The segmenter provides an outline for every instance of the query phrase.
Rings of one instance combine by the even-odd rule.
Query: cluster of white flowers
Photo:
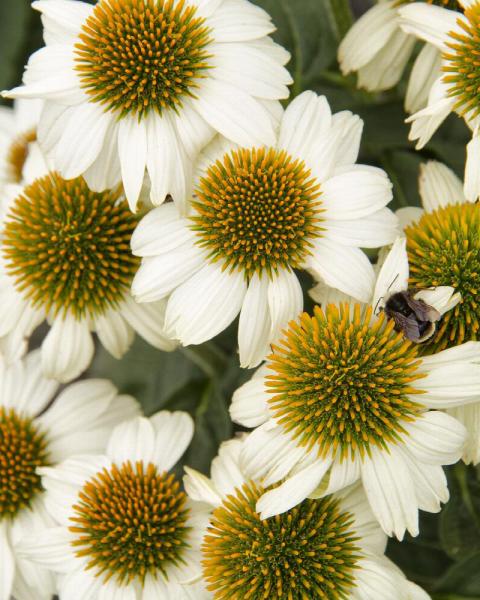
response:
[[[98,0],[95,5],[73,0],[36,0],[32,6],[42,14],[45,46],[30,57],[20,86],[4,93],[15,105],[0,111],[0,600],[94,600],[225,599],[426,600],[429,596],[384,556],[388,536],[418,535],[418,511],[438,512],[450,496],[443,465],[480,462],[480,319],[480,95],[480,13],[479,0],[433,4],[383,0],[356,22],[339,47],[342,72],[358,71],[358,84],[370,90],[385,90],[397,84],[419,38],[425,42],[414,64],[406,96],[412,138],[422,147],[452,110],[461,114],[472,130],[464,183],[446,166],[434,160],[422,165],[418,184],[424,208],[388,209],[393,186],[382,168],[357,163],[363,127],[362,119],[348,111],[333,113],[326,98],[308,90],[289,101],[288,53],[269,37],[275,28],[267,12],[246,0]],[[176,467],[192,440],[195,425],[188,413],[161,411],[146,419],[135,399],[122,394],[106,379],[77,379],[93,361],[96,338],[117,359],[128,350],[136,333],[163,352],[210,340],[238,319],[238,365],[258,370],[232,395],[231,420],[249,430],[222,444],[211,466],[211,479],[187,466],[184,474]],[[312,314],[304,312],[303,270],[315,285],[309,292],[316,305]],[[29,352],[31,335],[45,320],[49,327],[39,349]],[[364,249],[380,249],[374,265]]]

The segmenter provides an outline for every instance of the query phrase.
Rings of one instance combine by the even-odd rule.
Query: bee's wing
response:
[[[435,322],[441,318],[441,314],[437,310],[431,306],[427,305],[423,300],[417,300],[410,296],[406,296],[405,298],[410,308],[415,314],[418,319],[422,321],[426,321]]]
[[[416,320],[414,315],[407,317],[397,312],[392,315],[398,330],[402,331],[405,337],[410,340],[419,343],[421,336],[419,326]]]

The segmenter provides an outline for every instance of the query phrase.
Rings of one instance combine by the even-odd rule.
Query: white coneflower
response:
[[[384,312],[374,315],[374,306],[346,303],[315,308],[314,315],[303,314],[299,323],[291,323],[280,343],[275,345],[266,365],[234,394],[231,411],[234,421],[256,429],[249,438],[242,456],[242,463],[247,472],[270,485],[287,479],[259,499],[258,510],[266,517],[283,512],[315,492],[332,493],[344,486],[361,479],[373,511],[385,532],[401,539],[406,529],[413,535],[418,534],[418,508],[436,513],[449,496],[442,465],[454,463],[462,456],[466,437],[465,427],[453,417],[438,410],[456,408],[475,402],[480,390],[480,365],[476,364],[480,343],[472,342],[428,356],[421,355],[422,346],[405,339],[402,331],[395,332],[395,321],[387,319]],[[386,298],[393,283],[404,276],[404,241],[400,241],[386,260],[376,290],[377,301]],[[430,291],[425,300],[451,309],[458,300],[447,287]]]
[[[405,3],[401,0],[385,0],[377,3],[356,21],[339,46],[338,59],[343,73],[358,72],[358,86],[371,91],[377,91],[389,89],[398,83],[413,52],[416,37],[405,33],[401,27],[400,9]],[[426,107],[430,90],[440,71],[441,58],[439,50],[431,44],[425,44],[419,53],[414,63],[407,87],[405,102],[405,108],[410,114]],[[434,0],[427,3],[450,8],[453,11],[462,11],[460,3],[455,0]]]
[[[238,143],[255,145],[274,144],[274,130],[280,108],[279,99],[287,98],[291,78],[284,66],[290,55],[268,37],[275,29],[267,12],[245,0],[206,1],[202,0],[104,0],[94,5],[71,0],[39,0],[32,5],[42,13],[46,46],[32,55],[26,69],[23,86],[6,93],[7,97],[42,98],[46,101],[38,134],[40,142],[59,172],[67,179],[83,175],[91,188],[97,191],[112,187],[122,179],[130,206],[135,209],[146,170],[150,177],[152,203],[161,204],[169,193],[182,206],[189,197],[192,160],[217,132]]]
[[[417,148],[422,148],[449,114],[454,111],[463,117],[472,131],[472,140],[467,147],[467,162],[465,172],[465,193],[470,201],[480,196],[480,181],[478,166],[480,159],[480,98],[478,94],[478,84],[480,80],[480,69],[476,61],[471,59],[480,51],[480,2],[466,0],[459,0],[465,14],[445,8],[417,3],[406,5],[400,9],[403,29],[419,37],[438,49],[441,54],[441,66],[437,73],[436,80],[430,92],[427,106],[410,117],[407,121],[412,123],[410,139],[417,140]]]
[[[58,383],[43,377],[39,352],[34,352],[10,367],[0,360],[0,600],[10,600],[12,596],[19,600],[50,600],[56,590],[54,577],[51,572],[19,554],[19,548],[26,535],[40,536],[54,523],[45,506],[45,493],[37,469],[54,465],[77,453],[98,453],[105,449],[110,432],[115,425],[138,414],[140,408],[131,396],[118,395],[116,388],[108,381],[99,379],[85,380],[65,387],[51,404],[59,387]]]
[[[59,595],[61,599],[96,600],[147,600],[201,598],[202,587],[191,582],[200,576],[200,539],[209,515],[207,510],[188,501],[177,476],[171,471],[190,443],[193,433],[193,422],[187,413],[162,411],[149,418],[137,418],[120,425],[112,432],[105,455],[74,457],[57,466],[39,469],[46,492],[46,507],[57,526],[44,531],[41,535],[24,539],[22,555],[59,574]]]
[[[433,286],[453,286],[461,295],[461,301],[451,310],[445,314],[434,337],[422,347],[422,352],[426,354],[446,348],[450,348],[446,357],[455,355],[459,344],[480,338],[480,242],[478,235],[480,228],[480,205],[467,200],[463,192],[463,183],[447,166],[435,161],[421,165],[419,187],[423,208],[406,208],[399,211],[400,219],[405,227],[410,268],[409,285],[413,288],[427,289]],[[466,425],[469,434],[464,456],[466,462],[480,463],[480,404],[471,404],[448,410]],[[480,354],[476,344],[471,345],[472,359],[480,361]]]
[[[242,440],[232,440],[222,444],[217,457],[213,460],[210,479],[191,469],[186,468],[187,474],[184,479],[186,491],[201,507],[210,505],[211,515],[201,544],[202,554],[203,576],[210,598],[236,600],[262,598],[299,600],[308,598],[352,600],[428,600],[429,596],[420,588],[407,580],[400,570],[384,556],[386,537],[374,519],[364,494],[358,485],[318,499],[307,499],[284,513],[269,519],[263,518],[256,508],[259,498],[267,491],[262,481],[248,477],[241,469]]]
[[[129,289],[139,260],[131,254],[130,239],[139,218],[132,214],[118,189],[94,193],[82,177],[66,181],[56,172],[44,172],[45,164],[40,152],[33,160],[29,173],[35,173],[36,178],[31,181],[24,177],[24,187],[15,186],[16,196],[4,195],[5,208],[1,226],[0,259],[0,344],[6,356],[12,360],[24,353],[29,336],[40,323],[47,319],[51,328],[42,344],[42,358],[46,375],[64,381],[71,380],[88,367],[94,352],[92,332],[96,332],[101,342],[112,355],[118,358],[130,347],[135,330],[151,344],[164,350],[172,350],[176,345],[164,333],[165,301],[141,306],[132,299]]]
[[[372,266],[361,248],[381,246],[393,241],[397,233],[397,220],[386,205],[391,199],[391,184],[384,171],[374,167],[356,164],[362,128],[362,120],[346,111],[332,115],[327,99],[306,91],[291,103],[284,114],[276,143],[267,147],[232,147],[217,140],[202,156],[197,169],[196,197],[189,216],[184,218],[172,204],[154,209],[139,224],[132,238],[132,251],[143,259],[132,286],[133,295],[141,302],[156,301],[170,294],[166,314],[166,328],[185,345],[202,343],[223,331],[240,313],[239,334],[240,359],[242,366],[256,366],[264,357],[270,344],[288,322],[299,314],[303,305],[302,290],[294,269],[306,269],[317,279],[365,301],[371,294],[374,278]]]

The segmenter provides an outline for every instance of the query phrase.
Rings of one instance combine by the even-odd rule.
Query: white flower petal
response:
[[[125,194],[129,203],[130,209],[135,212],[138,200],[144,179],[147,156],[147,134],[144,120],[140,120],[132,116],[128,116],[120,119],[118,126],[118,149],[120,161],[123,185],[125,190]],[[161,161],[161,156],[156,158]]]
[[[301,470],[277,487],[263,494],[257,502],[256,509],[262,519],[266,519],[279,514],[283,513],[297,505],[308,497],[311,492],[316,488],[327,471],[331,464],[331,459],[318,459],[314,463]]]
[[[209,478],[195,470],[186,466],[184,468],[186,474],[183,479],[185,490],[189,497],[193,500],[207,503],[213,506],[218,506],[223,501]]]
[[[399,221],[400,230],[405,231],[406,228],[418,222],[424,213],[425,212],[422,208],[409,206],[401,208],[396,211],[396,215]]]
[[[195,108],[205,120],[217,131],[229,139],[244,146],[263,145],[273,146],[275,142],[275,136],[268,113],[258,101],[251,96],[235,86],[213,79],[208,79],[202,84],[202,88],[195,102]]]
[[[392,185],[387,175],[383,170],[373,167],[362,165],[354,165],[343,169],[341,173],[336,175],[322,184],[321,204],[326,218],[334,220],[351,220],[366,217],[385,207],[392,198]]]
[[[184,345],[199,344],[212,338],[225,329],[239,314],[247,288],[245,277],[242,271],[231,271],[225,270],[217,263],[213,264],[207,263],[187,281],[174,290],[169,299],[166,314],[166,324],[167,330],[180,340]]]
[[[96,317],[94,328],[102,344],[115,358],[120,359],[130,347],[134,337],[134,331],[126,321],[122,317],[119,313],[116,308],[108,310],[100,316]]]
[[[83,174],[84,179],[91,190],[98,192],[108,189],[114,188],[121,180],[121,170],[118,149],[118,139],[117,124],[115,121],[111,121],[105,133],[103,144],[97,157],[93,163]]]
[[[262,38],[275,30],[275,26],[272,24],[270,16],[262,8],[244,0],[224,0],[218,8],[208,19],[208,24],[213,30],[213,36],[216,42],[234,42],[254,40]]]
[[[456,363],[431,366],[427,369],[424,377],[415,382],[415,388],[422,390],[422,394],[413,399],[431,408],[448,408],[457,406],[463,404],[474,402],[479,398],[480,392],[480,364],[475,364],[468,362],[456,362]],[[426,367],[424,362],[423,366],[422,370]]]
[[[407,463],[414,485],[419,509],[434,513],[441,511],[441,503],[447,502],[449,498],[449,493],[445,474],[441,465],[437,465],[427,464],[420,462],[410,454],[409,448],[399,448],[399,449]]]
[[[65,31],[65,35],[72,37],[72,38],[78,34],[83,24],[90,15],[93,9],[93,7],[84,2],[73,2],[70,0],[38,0],[32,3],[32,8],[41,12],[43,16],[56,25],[59,30]]]
[[[57,391],[59,386],[58,382],[46,378],[43,373],[40,351],[36,350],[27,355],[23,362],[23,373],[20,374],[17,368],[19,364],[11,366],[4,374],[1,387],[2,393],[0,404],[13,383],[17,388],[17,393],[10,399],[12,402],[12,406],[19,410],[24,410],[32,416],[36,416],[40,414],[49,403]],[[9,384],[8,380],[9,376],[14,378],[17,376],[18,380]]]
[[[133,465],[138,461],[142,461],[146,465],[154,460],[155,452],[155,432],[152,424],[146,417],[137,417],[129,421],[117,425],[113,431],[110,438],[107,449],[107,455],[111,460],[120,465],[129,460]]]
[[[9,526],[4,518],[0,523],[0,600],[10,600],[15,572],[15,565],[14,556],[10,545],[8,532]]]
[[[334,148],[335,146],[334,158],[331,165],[335,168],[343,166],[353,165],[357,160],[360,147],[361,139],[363,128],[363,122],[358,115],[353,114],[349,111],[340,111],[332,116],[330,137],[335,140]]]
[[[325,219],[320,225],[326,230],[321,234],[326,238],[347,246],[353,246],[365,248],[375,248],[383,246],[393,242],[399,233],[399,224],[398,219],[394,213],[388,208],[384,208],[363,218],[347,220],[337,220]]]
[[[442,315],[455,307],[461,300],[461,293],[455,293],[455,289],[449,286],[439,286],[432,289],[421,290],[414,295],[415,299],[420,299],[428,305],[434,308]]]
[[[270,348],[272,323],[271,322],[268,304],[268,297],[269,281],[268,276],[264,274],[260,276],[255,272],[249,282],[240,313],[238,335],[240,362],[241,367],[248,368],[256,366],[264,359]]]
[[[273,274],[268,286],[268,301],[271,323],[271,328],[270,337],[271,341],[276,341],[281,334],[283,329],[287,327],[290,322],[298,318],[303,309],[303,292],[299,281],[295,273],[289,269],[282,269]]]
[[[406,250],[406,238],[402,237],[396,240],[384,261],[377,278],[373,295],[372,304],[375,310],[384,305],[389,295],[393,294],[400,291],[406,290],[408,286],[409,271],[408,258]]]
[[[23,557],[33,561],[45,568],[60,573],[66,573],[75,568],[78,563],[71,543],[73,536],[66,527],[50,527],[30,535],[24,537],[16,546],[16,552]]]
[[[94,355],[94,345],[87,321],[78,321],[72,315],[68,314],[63,318],[59,316],[55,318],[53,324],[42,345],[42,362],[45,375],[63,382],[69,381],[80,375],[89,365]]]
[[[413,482],[406,463],[395,446],[389,445],[389,451],[370,446],[370,455],[364,455],[361,466],[363,485],[374,514],[387,535],[395,535],[399,540],[403,539],[406,529],[413,536],[418,535],[418,509]]]
[[[433,367],[440,367],[438,366],[453,364],[457,362],[477,362],[480,355],[480,342],[475,341],[471,341],[460,345],[452,347],[429,356],[422,356],[422,370],[427,370]]]
[[[150,420],[155,432],[155,439],[154,460],[161,470],[167,471],[173,468],[184,453],[188,447],[192,439],[194,431],[194,424],[192,419],[188,413],[181,411],[170,412],[166,411],[160,411],[151,417]]]
[[[320,486],[318,497],[321,497],[335,493],[342,490],[355,483],[361,477],[360,461],[358,458],[352,459],[349,457],[342,460],[337,458],[333,462],[328,475],[328,479],[326,487]],[[311,497],[317,497],[317,493],[311,495]]]
[[[78,569],[67,574],[59,580],[59,597],[71,600],[91,600],[97,598],[102,585],[102,580],[95,576],[94,571],[85,571],[81,562]]]
[[[268,401],[269,395],[266,390],[264,378],[268,371],[266,366],[261,366],[255,373],[251,379],[235,390],[230,407],[230,415],[233,421],[246,427],[253,428],[262,424],[268,420],[270,416]]]
[[[465,170],[464,194],[467,199],[472,202],[476,200],[480,195],[480,171],[479,167],[480,163],[480,134],[477,129],[467,147],[467,154]]]
[[[201,117],[195,109],[193,100],[187,99],[183,103],[182,109],[173,115],[174,120],[177,133],[187,154],[192,161],[196,159],[199,152],[211,141],[215,134],[215,130]]]
[[[150,344],[156,348],[160,349],[167,352],[173,351],[178,345],[177,341],[173,340],[166,334],[165,323],[166,301],[162,300],[145,304],[138,304],[132,297],[127,296],[121,306],[121,313],[124,318],[137,333]]]
[[[465,202],[462,183],[453,171],[438,161],[431,161],[421,164],[420,168],[419,183],[419,189],[424,209],[428,212],[432,212],[441,207],[453,204],[461,203]]]
[[[118,585],[115,580],[112,579],[107,582],[103,582],[99,590],[97,600],[137,600],[137,591],[133,585]]]
[[[480,402],[468,405],[456,407],[452,409],[448,409],[448,413],[463,424],[467,431],[467,437],[462,458],[466,464],[471,463],[475,465],[480,462]]]
[[[236,488],[240,489],[245,482],[245,479],[239,467],[240,453],[242,445],[242,440],[234,439],[222,443],[219,449],[218,455],[213,459],[211,467],[211,475],[212,483],[221,495],[224,498],[233,493]]]
[[[314,242],[314,248],[312,254],[307,260],[307,267],[317,278],[322,279],[329,285],[363,302],[369,302],[371,298],[375,281],[373,268],[367,257],[360,249],[352,247],[346,247],[326,239],[319,239]]]
[[[142,302],[150,302],[162,299],[199,270],[205,262],[205,257],[199,248],[189,241],[171,251],[152,258],[148,257],[144,259],[132,282],[132,293],[136,300]]]
[[[448,51],[446,44],[448,40],[448,33],[457,29],[457,23],[458,13],[454,11],[438,6],[415,2],[398,8],[401,18],[400,23],[402,28],[405,32],[413,35],[433,45],[441,51]]]
[[[452,464],[458,461],[461,457],[466,437],[466,431],[464,426],[451,416],[439,411],[428,411],[411,422],[404,425],[407,435],[404,439],[406,449],[418,461],[432,465],[441,465]]]
[[[425,107],[427,103],[430,90],[433,84],[441,72],[441,55],[437,48],[427,43],[423,46],[418,55],[413,66],[409,79],[405,99],[405,110],[410,114],[418,111]]]

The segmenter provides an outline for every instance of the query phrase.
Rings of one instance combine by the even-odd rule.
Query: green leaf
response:
[[[435,587],[436,592],[459,594],[469,598],[474,598],[478,600],[480,596],[480,551],[464,558],[452,566],[438,582]]]

